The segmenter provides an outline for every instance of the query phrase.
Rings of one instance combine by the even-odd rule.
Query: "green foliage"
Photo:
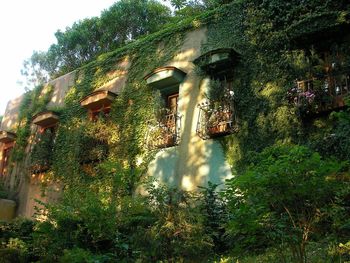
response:
[[[17,218],[13,222],[9,223],[4,222],[0,222],[0,262],[28,262],[28,260],[36,258],[33,255],[32,238],[31,234],[33,233],[34,229],[34,222],[27,219]]]
[[[324,230],[329,220],[333,220],[331,211],[338,203],[339,193],[349,188],[347,179],[349,175],[349,164],[339,162],[335,160],[323,160],[318,153],[313,152],[305,147],[297,146],[274,146],[266,149],[253,157],[251,166],[241,175],[230,180],[225,195],[227,199],[231,215],[228,231],[232,238],[241,241],[236,246],[242,245],[247,248],[253,246],[263,248],[267,245],[272,246],[286,245],[290,247],[294,258],[298,262],[305,262],[305,248],[313,234],[321,225]]]
[[[200,195],[198,199],[200,211],[203,218],[203,225],[206,236],[207,235],[212,239],[213,245],[213,250],[217,255],[224,253],[228,250],[229,245],[225,233],[225,226],[228,221],[228,213],[225,199],[221,196],[217,189],[218,185],[209,182],[208,187],[200,187]]]
[[[31,152],[30,155],[30,166],[33,172],[37,171],[39,172],[47,169],[51,166],[52,162],[52,158],[54,142],[54,134],[52,130],[48,129],[47,129],[42,133],[40,133],[37,137]]]
[[[316,138],[319,140],[316,142],[314,142],[316,148],[324,155],[333,155],[340,159],[345,160],[350,160],[350,112],[349,108],[337,112],[333,112],[330,117],[333,122],[335,122],[334,128],[323,135],[323,138]],[[349,106],[349,97],[346,104]]]
[[[77,262],[88,262],[93,259],[101,258],[107,262],[114,260],[129,262],[172,261],[201,261],[211,256],[212,241],[209,234],[204,231],[202,217],[199,207],[195,206],[193,197],[188,193],[178,190],[152,184],[148,184],[147,188],[149,192],[148,197],[128,197],[116,188],[124,189],[120,181],[108,184],[106,179],[103,184],[81,190],[74,188],[66,191],[61,203],[47,206],[47,220],[37,224],[33,242],[38,256],[42,259],[54,261],[58,260],[63,261],[72,258],[76,258]]]
[[[49,85],[47,86],[40,85],[32,90],[25,93],[20,106],[18,118],[18,125],[16,131],[17,138],[16,139],[16,144],[11,155],[12,161],[16,161],[18,162],[22,161],[25,156],[25,149],[28,143],[28,139],[30,135],[30,128],[32,117],[36,114],[46,109],[46,106],[50,100],[53,91],[53,87]]]
[[[0,198],[2,198],[6,199],[8,197],[8,193],[4,184],[1,180],[0,182]]]
[[[320,57],[312,52],[312,43],[295,41],[303,34],[307,35],[346,23],[348,4],[344,1],[271,1],[209,1],[191,5],[181,0],[174,4],[186,7],[177,13],[182,19],[153,34],[146,35],[156,29],[168,18],[168,10],[152,1],[123,1],[117,3],[98,18],[87,19],[76,23],[64,32],[57,32],[58,44],[51,46],[47,53],[36,53],[31,62],[33,67],[39,65],[53,76],[83,65],[76,73],[77,79],[64,98],[65,106],[60,111],[60,121],[51,158],[45,156],[52,147],[48,140],[38,137],[31,155],[32,164],[52,159],[52,174],[64,187],[63,195],[59,203],[45,206],[42,212],[48,219],[37,224],[33,236],[33,245],[27,248],[42,261],[53,262],[124,261],[128,262],[181,261],[203,262],[213,256],[232,252],[267,253],[250,260],[298,259],[305,257],[305,247],[312,239],[317,242],[327,236],[332,243],[346,243],[350,228],[348,176],[345,172],[346,162],[324,159],[307,148],[282,146],[268,148],[259,154],[252,154],[276,143],[291,142],[310,145],[319,150],[323,156],[333,155],[342,160],[349,160],[349,112],[333,113],[335,126],[322,117],[303,122],[285,99],[287,90],[292,87],[295,79],[319,72]],[[159,185],[147,184],[148,197],[140,197],[135,195],[149,162],[155,156],[144,148],[144,139],[148,120],[153,119],[160,100],[141,78],[146,74],[172,60],[184,42],[185,32],[207,25],[208,38],[201,52],[219,48],[234,48],[240,55],[234,66],[234,90],[241,127],[239,133],[221,139],[227,158],[235,171],[241,175],[229,181],[223,198],[212,184],[195,194]],[[119,69],[116,65],[125,57],[130,64],[126,85],[113,103],[109,119],[100,118],[95,122],[89,121],[85,110],[80,107],[79,100],[109,81],[112,75]],[[51,93],[41,96],[42,86],[25,94],[20,111],[16,145],[12,159],[23,162],[30,133],[31,116],[45,108]],[[24,238],[15,235],[6,239],[6,243],[22,251]],[[188,17],[207,7],[219,7],[195,17]],[[38,78],[46,78],[41,72],[34,72]],[[90,61],[101,53],[112,49],[95,60]],[[322,136],[327,137],[327,143],[320,143]],[[346,46],[348,40],[336,39]],[[143,17],[152,18],[146,23],[142,22]],[[331,41],[323,41],[326,48]],[[63,65],[58,59],[67,59]],[[302,26],[309,22],[311,28]],[[120,46],[131,39],[129,44]]]
[[[0,250],[0,262],[3,263],[8,263],[17,262],[22,263],[20,262],[25,262],[21,255],[21,253],[18,249],[10,248],[3,248],[1,249]]]
[[[24,68],[21,72],[28,77],[35,77],[29,82],[42,81],[47,81],[47,75],[51,77],[55,77],[73,70],[94,59],[100,54],[111,51],[123,45],[128,41],[132,41],[143,35],[149,34],[158,31],[162,25],[167,23],[170,18],[170,12],[169,8],[154,0],[123,0],[115,3],[106,10],[102,12],[100,17],[87,18],[74,23],[71,27],[67,27],[64,32],[58,30],[55,35],[58,44],[52,44],[46,52],[40,52],[34,51],[32,56],[24,62]]]
[[[198,208],[193,204],[194,198],[191,193],[150,182],[147,187],[147,191],[149,194],[147,203],[156,219],[154,223],[149,229],[145,231],[145,239],[143,239],[145,250],[143,256],[147,256],[151,259],[156,260],[163,260],[179,262],[188,261],[203,261],[211,256],[213,243],[209,233],[206,233],[203,227],[203,217]]]

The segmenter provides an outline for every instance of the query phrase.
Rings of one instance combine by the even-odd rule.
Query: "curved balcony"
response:
[[[178,144],[180,139],[179,135],[180,127],[180,117],[175,113],[166,113],[161,114],[158,118],[148,121],[148,127],[146,137],[146,144],[149,149],[165,148],[174,146]]]
[[[295,87],[288,91],[287,96],[290,104],[293,104],[297,106],[301,114],[314,114],[331,111],[332,110],[341,108],[345,106],[345,97],[350,95],[350,73],[342,73],[344,74],[331,75],[305,80],[297,81]]]
[[[199,109],[199,114],[197,123],[196,134],[203,139],[207,139],[219,137],[227,135],[234,133],[238,131],[238,127],[237,120],[234,107],[234,102],[218,101],[206,101],[198,105]]]

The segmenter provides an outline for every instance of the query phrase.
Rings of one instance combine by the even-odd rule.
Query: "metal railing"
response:
[[[198,105],[199,109],[197,125],[196,132],[201,139],[206,139],[218,137],[223,136],[234,133],[238,130],[237,120],[235,112],[234,101],[225,101],[217,102],[211,101],[207,101]]]
[[[163,114],[157,118],[152,120],[148,121],[148,127],[146,135],[146,144],[149,149],[164,148],[174,146],[178,144],[180,139],[179,133],[180,129],[180,117],[175,113],[169,113],[167,114]]]
[[[350,73],[341,73],[343,74],[328,75],[321,77],[298,81],[296,83],[296,88],[294,96],[294,102],[297,106],[307,108],[311,112],[320,112],[334,109],[339,108],[345,106],[344,97],[350,95]]]

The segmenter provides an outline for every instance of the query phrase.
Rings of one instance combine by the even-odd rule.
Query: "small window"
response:
[[[4,131],[0,131],[1,158],[0,161],[0,176],[4,176],[7,175],[10,155],[14,145],[16,137],[16,134],[15,134],[11,132]]]
[[[179,142],[180,119],[178,113],[179,91],[179,85],[187,74],[182,71],[174,67],[162,67],[154,70],[144,78],[149,86],[159,91],[164,103],[165,107],[156,112],[156,118],[148,121],[148,128],[146,138],[146,143],[149,148],[161,148],[170,147],[178,144]]]
[[[101,116],[106,117],[108,117],[110,113],[111,109],[111,105],[114,100],[117,96],[117,94],[107,90],[99,90],[92,93],[85,97],[80,101],[81,105],[82,106],[88,110],[88,115],[90,120],[93,121],[97,121]]]
[[[0,175],[2,176],[6,176],[8,171],[8,167],[10,155],[13,148],[13,144],[8,144],[4,146],[2,152],[2,159],[0,167]]]
[[[111,108],[109,107],[104,107],[106,108],[102,108],[94,110],[89,110],[89,119],[94,122],[98,120],[99,118],[108,119],[108,118],[110,114]]]
[[[233,87],[234,66],[239,55],[231,49],[219,49],[208,52],[197,58],[194,62],[210,79],[209,85],[206,95],[207,99],[198,105],[199,111],[196,131],[199,137],[206,139],[213,138],[230,134],[238,130]]]

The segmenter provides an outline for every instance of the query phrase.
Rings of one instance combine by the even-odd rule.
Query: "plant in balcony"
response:
[[[154,148],[163,148],[173,146],[176,144],[176,129],[177,114],[166,108],[159,108],[155,113],[156,117],[155,119],[148,121],[148,128],[147,143],[149,147]]]
[[[108,145],[105,141],[90,137],[85,135],[81,138],[79,150],[79,154],[80,162],[81,164],[94,162],[99,161],[105,159],[108,153]]]
[[[333,99],[329,91],[329,85],[327,80],[319,79],[310,79],[312,80],[300,81],[298,85],[292,88],[287,91],[287,99],[290,104],[296,106],[298,111],[300,115],[303,115],[313,113],[317,113],[331,109],[332,105]]]
[[[52,163],[53,150],[54,140],[54,133],[49,129],[48,129],[44,131],[45,132],[39,134],[35,142],[30,155],[30,170],[34,173],[38,173],[43,172],[49,169]]]
[[[231,90],[225,81],[213,80],[212,79],[211,84],[210,92],[208,94],[208,100],[204,103],[202,108],[204,113],[204,117],[207,123],[206,128],[207,134],[211,137],[224,134],[229,133],[232,127],[233,117],[234,92]]]

